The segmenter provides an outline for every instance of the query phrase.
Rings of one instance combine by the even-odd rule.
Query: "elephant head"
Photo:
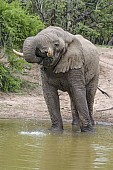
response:
[[[79,49],[79,45],[81,49],[81,45],[79,41],[75,36],[68,32],[63,30],[62,28],[50,26],[50,27],[47,28],[38,33],[37,35],[33,37],[29,37],[24,41],[23,48],[23,53],[20,53],[15,50],[13,50],[16,54],[21,56],[28,62],[33,63],[37,63],[41,65],[45,68],[51,67],[54,68],[54,72],[56,73],[69,71],[67,70],[75,68],[80,68],[82,64],[82,60],[81,58],[82,54],[80,54],[81,52]]]

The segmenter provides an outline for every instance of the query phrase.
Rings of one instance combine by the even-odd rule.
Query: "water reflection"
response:
[[[102,165],[106,167],[106,165],[108,165],[110,160],[109,156],[112,152],[113,151],[113,147],[109,148],[110,147],[99,145],[100,144],[96,144],[92,145],[92,146],[96,152],[96,159],[95,159],[93,164],[95,165],[95,168],[98,168]]]
[[[0,170],[15,170],[17,169],[22,170],[26,169],[27,170],[81,170],[95,170],[93,169],[111,170],[113,167],[113,131],[112,127],[107,127],[100,126],[96,127],[96,134],[72,133],[70,126],[66,125],[65,130],[63,134],[57,134],[51,133],[47,130],[50,125],[46,122],[42,123],[31,121],[26,121],[28,122],[23,121],[9,120],[1,120],[0,123]]]
[[[93,164],[94,156],[92,155],[93,149],[89,147],[90,145],[90,143],[87,139],[84,143],[84,139],[80,137],[70,136],[66,135],[68,136],[54,137],[51,141],[51,138],[47,138],[44,140],[46,140],[44,148],[42,154],[42,158],[43,158],[40,163],[40,168],[46,170],[54,169],[55,170],[61,170],[65,169],[66,170],[78,169],[82,170],[86,168],[87,169],[92,169]],[[47,155],[46,153],[48,153],[48,157]],[[47,164],[48,161],[48,166]]]
[[[37,132],[33,131],[35,132],[27,132],[23,131],[19,133],[23,135],[34,136],[32,135],[42,137],[48,135],[46,133],[38,131]]]

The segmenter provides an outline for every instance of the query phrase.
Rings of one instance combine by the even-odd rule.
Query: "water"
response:
[[[73,133],[71,129],[71,125],[66,123],[64,132],[62,134],[56,133],[52,133],[47,129],[51,126],[49,122],[23,121],[13,120],[0,120],[0,170],[93,170],[97,169],[102,170],[113,170],[113,126],[99,126],[101,125],[96,126],[96,133],[92,134],[80,133]]]

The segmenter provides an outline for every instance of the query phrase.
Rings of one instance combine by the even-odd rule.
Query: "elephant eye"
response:
[[[57,47],[59,46],[59,43],[57,43],[53,44]]]
[[[59,45],[59,41],[55,41],[53,42],[55,47],[58,47]]]

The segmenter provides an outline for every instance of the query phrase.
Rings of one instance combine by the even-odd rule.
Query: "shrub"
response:
[[[7,68],[1,60],[0,63],[0,90],[5,91],[11,91],[11,92],[19,90],[21,88],[22,84],[23,81],[20,78],[16,77],[14,73],[17,72],[21,72],[27,64],[23,59],[19,59],[17,58],[11,53],[12,49],[13,48],[20,49],[22,46],[23,42],[26,37],[35,35],[45,27],[43,23],[41,21],[38,16],[32,15],[31,16],[25,8],[22,8],[20,1],[14,1],[11,3],[6,2],[8,1],[0,0],[0,52],[1,50],[1,45],[4,45],[7,53],[6,56],[8,56],[7,59],[9,63]]]
[[[4,67],[4,66],[1,62],[0,64],[0,90],[6,92],[10,91],[11,92],[17,92],[19,89],[20,91],[20,89],[22,85],[22,80],[19,78],[14,78],[16,77],[12,76],[12,73],[10,69]]]
[[[23,46],[22,45],[22,43],[26,37],[31,36],[36,34],[41,30],[44,28],[44,24],[41,21],[38,16],[33,15],[29,15],[29,14],[26,10],[22,9],[22,8],[19,2],[17,1],[15,1],[9,4],[5,2],[2,0],[0,0],[0,17],[1,31],[0,35],[2,39],[6,42],[9,40],[10,41],[10,45],[13,46],[13,45],[17,47]],[[7,44],[8,45],[9,41]]]

